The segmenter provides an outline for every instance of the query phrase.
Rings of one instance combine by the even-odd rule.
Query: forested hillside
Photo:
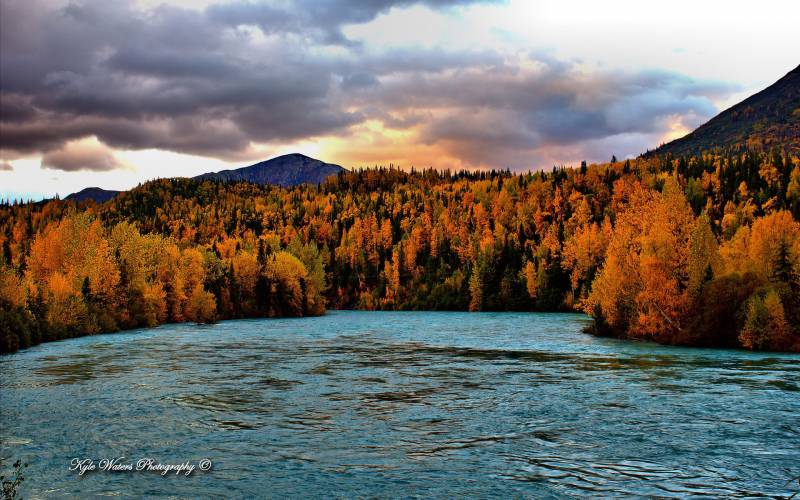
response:
[[[662,146],[648,154],[653,155],[681,155],[698,154],[717,150],[740,151],[748,150],[768,151],[777,148],[792,154],[800,154],[800,65],[772,85],[724,111],[685,136]]]
[[[0,207],[2,348],[6,352],[45,340],[176,321],[200,321],[259,316],[322,314],[326,303],[331,308],[585,311],[595,318],[595,332],[671,343],[799,350],[800,297],[800,160],[796,157],[751,153],[737,155],[642,159],[530,174],[421,172],[379,169],[340,174],[317,186],[282,187],[175,179],[153,181],[100,205],[56,200],[37,204],[5,204]]]

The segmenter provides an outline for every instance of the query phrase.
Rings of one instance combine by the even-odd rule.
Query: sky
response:
[[[508,168],[523,171],[635,156],[694,129],[725,108],[762,89],[798,65],[800,3],[795,0],[674,0],[669,2],[534,0],[203,0],[1,0],[0,5],[0,198],[39,199],[74,192],[88,186],[125,190],[151,178],[192,175],[243,166],[285,153],[298,152],[350,168],[381,165],[468,169]]]

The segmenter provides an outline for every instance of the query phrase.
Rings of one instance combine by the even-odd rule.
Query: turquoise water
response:
[[[178,325],[50,343],[0,358],[1,455],[29,461],[23,492],[25,498],[109,495],[196,497],[532,497],[658,495],[790,495],[800,488],[800,359],[797,355],[680,348],[596,338],[580,333],[587,320],[577,314],[337,312],[319,318],[233,321],[210,326]],[[72,458],[117,458],[133,463],[145,457],[168,465],[210,459],[213,469],[185,475],[91,470],[81,477],[69,469]]]

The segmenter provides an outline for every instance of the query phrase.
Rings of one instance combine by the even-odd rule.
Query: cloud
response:
[[[38,0],[3,0],[0,18],[0,151],[7,157],[43,153],[47,168],[102,170],[118,167],[111,149],[137,150],[156,149],[247,162],[265,148],[328,137],[348,139],[371,130],[363,125],[376,122],[386,131],[403,134],[405,142],[395,142],[396,148],[437,148],[467,165],[528,167],[538,159],[550,158],[552,150],[591,155],[606,141],[610,145],[622,144],[631,151],[617,151],[618,157],[643,151],[678,121],[690,128],[716,113],[713,101],[728,96],[736,89],[719,83],[694,81],[679,74],[653,71],[618,73],[608,71],[585,73],[573,63],[540,53],[505,53],[488,49],[455,50],[433,47],[368,47],[342,35],[342,26],[368,22],[391,10],[420,4],[433,9],[450,9],[476,1],[426,0],[231,2],[196,10],[164,5],[144,10],[131,0],[67,2]],[[91,148],[85,144],[85,137],[97,138]]]
[[[14,169],[10,162],[4,161],[0,161],[0,171],[13,171]]]
[[[2,149],[18,154],[52,150],[67,141],[93,135],[112,147],[135,149],[153,148],[232,159],[244,158],[253,143],[277,143],[336,133],[364,120],[364,114],[352,108],[345,91],[378,85],[380,76],[397,68],[404,71],[435,70],[462,63],[464,55],[433,51],[415,61],[413,52],[395,51],[386,56],[374,55],[365,58],[349,52],[330,58],[314,55],[315,46],[290,37],[261,40],[217,20],[220,9],[264,9],[260,4],[226,4],[205,12],[163,6],[144,12],[123,1],[72,3],[60,9],[39,0],[25,1],[11,0],[3,5],[0,63]],[[381,2],[367,9],[358,2],[338,2],[328,5],[342,23],[368,19],[395,5],[408,5],[415,2]],[[294,14],[310,10],[317,21],[333,26],[316,2],[295,6]],[[452,6],[457,1],[428,2],[431,6]],[[33,31],[41,33],[45,40],[29,35]],[[282,25],[282,30],[291,29],[291,23]]]
[[[96,172],[113,170],[122,167],[121,163],[115,158],[112,151],[95,138],[89,138],[82,140],[69,142],[59,149],[47,152],[43,157],[41,163],[42,168],[71,172],[83,170]]]
[[[294,33],[301,36],[313,38],[317,43],[351,45],[357,43],[345,37],[340,28],[350,24],[364,24],[394,8],[401,8],[420,4],[436,9],[455,7],[478,3],[498,3],[497,0],[373,0],[369,1],[357,0],[296,0],[282,4],[275,4],[263,2],[240,1],[210,6],[206,11],[209,17],[215,21],[231,26],[256,26],[266,34],[285,33]]]
[[[587,143],[586,154],[594,153],[588,146],[588,142],[608,139],[610,144],[626,144],[639,149],[620,151],[620,155],[639,154],[649,143],[640,142],[635,146],[629,141],[611,140],[616,137],[636,135],[642,140],[660,136],[677,115],[693,127],[717,112],[709,96],[726,95],[734,91],[735,87],[719,83],[697,82],[680,75],[666,72],[652,73],[599,72],[584,74],[572,65],[525,62],[491,70],[458,71],[401,78],[381,86],[374,98],[397,109],[427,108],[432,111],[419,130],[418,140],[425,144],[439,144],[453,156],[461,156],[471,165],[503,165],[520,168],[531,166],[530,159],[543,157],[542,150]]]

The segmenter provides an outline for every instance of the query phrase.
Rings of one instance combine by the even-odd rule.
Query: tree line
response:
[[[0,335],[0,346],[5,352],[46,340],[172,322],[269,316],[322,314],[327,307],[396,310],[585,311],[594,318],[594,333],[680,344],[743,347],[753,349],[800,350],[800,158],[775,152],[718,153],[687,157],[649,157],[533,173],[420,171],[379,168],[340,173],[318,186],[280,187],[167,178],[148,182],[105,203],[54,201],[0,205]]]

